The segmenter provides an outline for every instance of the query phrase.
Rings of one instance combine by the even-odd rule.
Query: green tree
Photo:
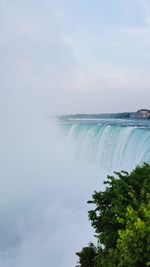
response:
[[[137,166],[130,174],[124,171],[119,172],[115,172],[115,176],[108,176],[107,181],[103,182],[106,186],[105,190],[99,192],[95,191],[92,197],[92,200],[87,202],[95,206],[93,209],[89,211],[89,218],[95,230],[98,243],[98,245],[94,261],[94,267],[144,267],[150,265],[150,165],[145,163],[141,166]],[[84,265],[80,262],[82,267],[88,267],[93,265]],[[80,257],[82,255],[76,254]]]
[[[120,267],[137,266],[135,267],[148,266],[150,265],[150,202],[147,204],[142,203],[140,206],[138,211],[133,210],[130,206],[127,209],[125,223],[126,223],[125,228],[118,231],[119,235],[119,237],[117,243],[117,247],[116,251],[120,259],[119,264]]]
[[[115,172],[116,177],[112,176],[107,176],[108,180],[103,183],[107,185],[105,191],[95,192],[92,197],[93,199],[87,202],[95,205],[95,209],[89,211],[89,218],[93,227],[94,227],[98,238],[99,243],[104,245],[106,250],[110,248],[115,248],[117,243],[118,235],[118,230],[125,227],[125,219],[127,207],[130,205],[134,210],[138,210],[141,203],[147,203],[150,193],[150,165],[146,164],[137,167],[130,173],[122,171],[120,172]],[[117,219],[120,218],[120,220]]]
[[[85,247],[79,252],[76,253],[76,254],[79,258],[80,259],[79,262],[80,266],[85,267],[94,267],[96,254],[96,248],[93,243],[90,243],[89,246]]]

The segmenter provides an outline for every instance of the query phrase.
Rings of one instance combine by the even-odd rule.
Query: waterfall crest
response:
[[[106,124],[97,124],[73,123],[75,124],[65,125],[68,141],[69,143],[74,146],[74,150],[75,154],[79,159],[84,158],[97,163],[100,167],[108,171],[115,170],[125,169],[126,170],[131,170],[134,166],[143,162],[150,162],[150,129],[147,127],[132,126],[128,125],[127,126]]]

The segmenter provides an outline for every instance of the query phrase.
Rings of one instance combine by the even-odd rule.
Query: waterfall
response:
[[[64,126],[67,137],[69,144],[73,146],[76,157],[80,159],[85,158],[92,162],[94,162],[100,166],[100,168],[104,169],[108,171],[125,169],[126,170],[130,170],[138,164],[145,162],[150,162],[150,128],[146,127],[141,127],[134,125],[130,125],[124,126],[117,124],[117,125],[94,123],[96,124],[80,123],[75,123]]]

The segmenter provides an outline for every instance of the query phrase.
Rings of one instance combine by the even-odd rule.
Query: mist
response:
[[[126,54],[132,55],[134,51],[144,59],[148,59],[146,50],[142,48],[147,41],[149,35],[148,26],[137,34],[137,30],[131,32],[131,28],[116,30],[115,26],[108,31],[109,27],[104,28],[106,21],[99,21],[103,16],[98,15],[100,10],[109,17],[108,8],[100,5],[101,1],[94,1],[94,6],[88,1],[82,1],[86,6],[80,6],[81,2],[63,0],[54,1],[50,0],[38,1],[0,0],[0,116],[0,267],[38,267],[45,266],[68,267],[75,266],[77,262],[75,252],[79,250],[89,242],[93,240],[93,231],[88,220],[87,212],[89,208],[86,203],[95,189],[102,187],[102,182],[106,175],[93,163],[75,159],[71,147],[66,144],[52,116],[59,114],[72,113],[79,113],[132,111],[149,104],[150,93],[149,88],[149,73],[148,64],[142,67],[140,58],[136,69],[130,62],[126,62]],[[125,55],[124,63],[120,64],[120,53]],[[120,48],[119,56],[113,48],[123,44]],[[128,52],[123,49],[127,39]],[[144,35],[141,43],[139,42],[140,34]],[[135,50],[135,40],[139,47]],[[146,51],[146,55],[141,55],[141,51]],[[91,45],[91,39],[96,45]],[[98,19],[94,20],[97,13]],[[119,17],[114,13],[115,18]]]
[[[0,86],[0,123],[1,127],[0,150],[0,266],[7,267],[41,267],[58,266],[65,267],[75,266],[77,260],[75,252],[91,240],[93,235],[87,217],[87,207],[86,203],[95,187],[97,177],[95,168],[86,164],[81,164],[74,159],[70,150],[64,143],[52,117],[55,114],[63,112],[63,106],[67,105],[63,99],[64,91],[64,83],[68,78],[71,71],[69,61],[74,62],[62,40],[61,35],[57,29],[56,21],[51,8],[46,11],[46,7],[38,5],[35,10],[33,5],[35,1],[30,2],[31,12],[28,11],[29,2],[19,2],[1,1],[1,33],[0,52],[2,60],[0,66],[1,73]],[[48,12],[46,17],[41,16],[42,12]],[[51,23],[46,20],[50,14]]]
[[[75,266],[77,262],[76,251],[93,239],[93,232],[91,229],[87,214],[88,208],[86,202],[90,198],[92,193],[100,183],[99,172],[98,168],[86,162],[80,162],[75,159],[71,150],[64,141],[57,125],[51,114],[52,107],[48,101],[49,97],[49,93],[44,89],[38,91],[30,88],[16,90],[16,87],[11,87],[6,90],[1,90],[1,108],[0,117],[1,121],[0,156],[0,266],[7,267],[20,267],[47,266],[66,267]]]
[[[71,151],[66,145],[61,137],[58,128],[50,118],[46,117],[44,111],[32,103],[32,114],[23,109],[16,110],[18,99],[14,99],[13,106],[13,112],[8,114],[2,122],[1,126],[0,181],[0,265],[6,267],[18,266],[22,267],[29,266],[62,266],[64,267],[75,266],[76,262],[75,252],[92,239],[93,235],[90,225],[87,218],[87,207],[86,202],[98,184],[98,177],[99,173],[97,168],[84,162],[81,163],[74,159]],[[30,105],[27,101],[26,103],[30,110]]]

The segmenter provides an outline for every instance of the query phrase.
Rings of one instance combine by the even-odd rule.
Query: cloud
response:
[[[149,73],[147,72],[146,74],[145,70],[133,71],[119,68],[119,70],[116,66],[110,65],[99,65],[101,64],[94,66],[87,66],[85,69],[83,68],[77,70],[72,87],[73,90],[79,90],[87,92],[91,91],[93,92],[96,90],[110,90],[118,92],[119,91],[123,92],[125,90],[134,90],[136,91],[138,89],[142,91],[144,87],[144,90],[149,90],[149,86],[150,82]]]
[[[1,90],[7,94],[13,95],[17,102],[20,94],[24,95],[24,101],[33,97],[31,98],[38,102],[42,102],[44,109],[44,103],[47,108],[46,112],[53,113],[55,114],[60,109],[62,96],[69,87],[69,78],[74,70],[75,61],[69,46],[64,42],[63,34],[60,30],[57,22],[58,18],[53,6],[53,1],[45,1],[42,3],[33,1],[29,3],[29,1],[24,1],[21,3],[18,1],[1,1],[1,23],[0,32],[1,36],[0,47],[1,65],[0,63],[1,79]]]
[[[148,25],[135,25],[131,20],[129,25],[123,24],[118,25],[114,18],[115,23],[109,27],[110,20],[107,26],[103,25],[101,20],[94,20],[93,14],[96,7],[102,9],[105,15],[105,5],[100,5],[96,0],[92,12],[89,11],[90,4],[87,5],[87,14],[83,14],[83,10],[80,5],[72,1],[49,1],[45,0],[41,3],[40,1],[14,1],[5,0],[1,1],[0,18],[1,22],[0,27],[1,38],[0,43],[0,54],[1,58],[0,69],[1,77],[0,81],[1,85],[1,107],[7,105],[7,114],[10,109],[17,111],[19,107],[22,112],[26,111],[26,105],[33,115],[32,106],[34,102],[34,113],[48,114],[54,114],[78,112],[82,110],[85,101],[90,102],[89,91],[94,93],[95,98],[100,98],[102,93],[107,103],[107,96],[103,93],[104,89],[109,90],[110,94],[115,94],[118,89],[130,93],[131,89],[134,95],[142,88],[146,91],[148,87],[149,79],[149,48],[150,42]],[[130,12],[132,15],[135,5],[139,4],[140,15],[145,16],[145,22],[148,11],[148,1],[128,1],[130,8]],[[100,107],[93,105],[86,112],[92,112]],[[88,93],[83,98],[78,94],[83,91]],[[91,16],[91,22],[86,23],[88,16]],[[114,2],[117,8],[121,6]],[[113,20],[114,9],[111,15]],[[78,13],[78,22],[75,20]]]
[[[139,4],[142,9],[143,16],[145,21],[147,27],[148,26],[149,28],[150,24],[150,4],[149,0],[139,0]]]

